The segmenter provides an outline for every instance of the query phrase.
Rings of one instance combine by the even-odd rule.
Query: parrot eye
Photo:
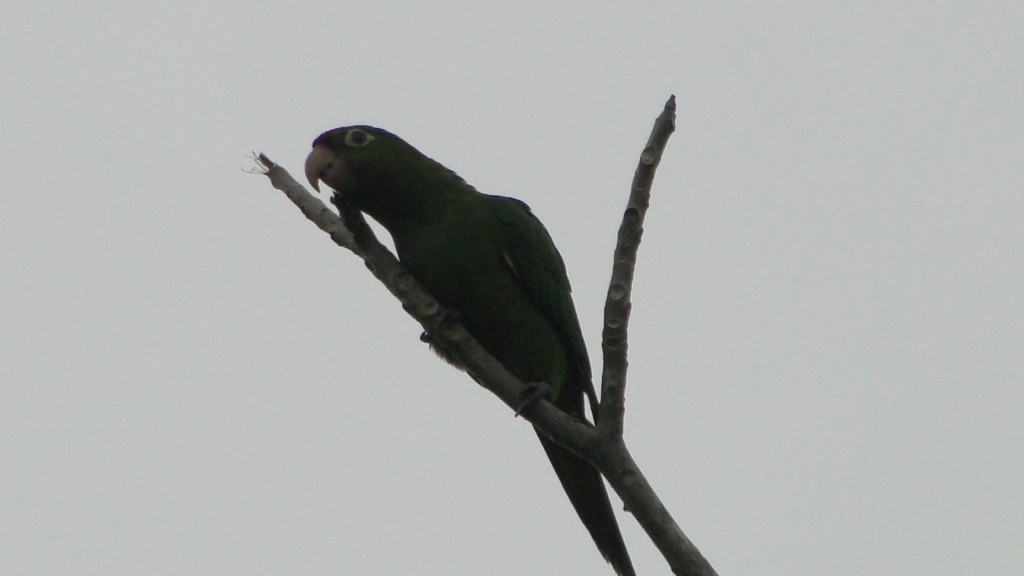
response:
[[[361,129],[352,129],[347,132],[345,136],[345,145],[352,147],[361,147],[373,140],[375,138]]]

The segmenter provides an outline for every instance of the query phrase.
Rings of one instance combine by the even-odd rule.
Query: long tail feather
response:
[[[616,520],[604,483],[598,470],[590,463],[548,439],[538,433],[539,438],[558,477],[577,513],[603,556],[613,567],[619,576],[636,576]]]

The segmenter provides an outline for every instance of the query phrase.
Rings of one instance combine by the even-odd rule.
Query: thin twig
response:
[[[306,189],[293,178],[287,170],[273,162],[265,154],[261,153],[254,157],[257,163],[257,170],[269,178],[273,187],[283,192],[303,213],[310,220],[330,236],[335,243],[344,248],[355,251],[355,242],[351,233],[336,214],[318,198],[309,193]]]
[[[601,398],[597,428],[601,452],[595,455],[594,462],[665,557],[674,573],[681,576],[714,576],[715,571],[679,527],[638,468],[623,440],[628,339],[628,323],[631,310],[631,291],[644,220],[649,204],[653,179],[668,140],[675,128],[675,97],[671,96],[656,120],[635,172],[628,201],[619,230],[605,307],[602,337],[603,366]]]
[[[623,433],[624,401],[627,365],[627,329],[631,306],[631,291],[638,250],[643,230],[643,223],[649,203],[653,178],[668,140],[675,128],[675,98],[673,94],[667,101],[662,112],[656,120],[648,141],[641,155],[633,180],[630,194],[619,230],[617,244],[614,252],[612,272],[605,305],[602,339],[603,363],[600,412],[598,419],[599,433],[606,438],[621,438]]]

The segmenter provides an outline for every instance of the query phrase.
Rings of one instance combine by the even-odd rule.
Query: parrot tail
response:
[[[612,566],[619,576],[636,576],[621,534],[603,481],[599,472],[592,464],[538,433],[542,445],[562,485],[580,518],[592,537],[602,555]]]

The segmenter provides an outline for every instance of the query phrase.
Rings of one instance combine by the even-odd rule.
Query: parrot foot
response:
[[[458,358],[438,343],[433,332],[426,330],[420,334],[420,341],[425,343],[440,357],[450,364],[461,370],[465,370],[464,366]],[[453,308],[445,308],[439,329],[442,330],[446,327],[454,324],[461,323],[461,313],[457,310]]]
[[[449,326],[463,322],[462,321],[462,315],[460,311],[454,308],[449,308],[444,309],[440,323],[442,327]],[[425,329],[420,336],[420,341],[429,344],[433,345],[435,340],[433,334]],[[406,309],[407,313],[410,310]]]
[[[527,383],[526,388],[518,394],[518,400],[515,412],[516,417],[520,416],[522,412],[543,398],[551,399],[552,395],[552,389],[545,381]]]

